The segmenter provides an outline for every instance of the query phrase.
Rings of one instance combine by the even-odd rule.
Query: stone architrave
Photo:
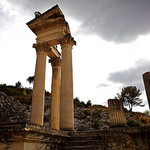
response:
[[[121,100],[117,99],[109,99],[108,102],[109,117],[110,123],[110,127],[119,127],[126,126],[126,121],[123,108],[123,104]]]
[[[51,115],[50,128],[56,129],[59,130],[60,126],[59,127],[60,117],[60,79],[61,75],[60,77],[61,74],[60,59],[59,57],[55,58],[52,58],[50,61],[50,62],[52,66],[52,85],[51,100]]]
[[[149,109],[150,107],[150,72],[147,72],[143,74],[143,79],[145,87],[145,89],[148,101],[149,105]]]
[[[73,45],[76,45],[76,43],[69,33],[68,35],[64,36],[60,41],[62,52],[61,69],[61,84],[60,101],[60,129],[63,130],[74,130],[74,110],[73,93],[73,80],[72,63],[72,49]]]
[[[46,59],[47,53],[50,49],[49,45],[45,42],[42,43],[34,44],[33,47],[36,48],[37,57],[36,60],[36,66],[34,80],[34,85],[32,99],[31,115],[30,122],[33,123],[41,125],[43,125],[44,109],[45,90],[45,79],[46,63]]]

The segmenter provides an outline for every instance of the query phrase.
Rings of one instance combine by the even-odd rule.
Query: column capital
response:
[[[58,57],[56,57],[49,60],[50,64],[51,62],[52,68],[56,67],[60,67],[60,58]]]
[[[33,48],[35,48],[37,52],[40,51],[49,52],[51,50],[50,45],[46,42],[40,42],[42,43],[33,44]]]
[[[73,45],[71,46],[76,45],[76,41],[74,39],[71,35],[72,34],[68,34],[62,37],[62,38],[58,40],[61,45]]]

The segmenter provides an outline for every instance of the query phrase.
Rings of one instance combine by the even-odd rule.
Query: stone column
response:
[[[148,101],[149,105],[149,109],[150,107],[150,72],[147,72],[143,74],[143,79],[145,87],[145,89]]]
[[[72,48],[76,43],[73,38],[72,38],[70,34],[65,36],[60,41],[62,52],[61,69],[61,85],[60,102],[60,129],[63,130],[74,130],[74,110],[73,93],[73,81],[72,64]]]
[[[60,128],[59,123],[60,125],[60,72],[61,74],[60,70],[61,72],[60,62],[60,58],[56,57],[58,58],[53,58],[50,60],[52,67],[52,85],[51,100],[51,115],[50,128],[56,129],[59,130]]]
[[[119,127],[126,126],[126,121],[123,108],[123,104],[121,100],[117,99],[109,99],[108,102],[109,119],[110,121],[110,127]]]
[[[30,122],[33,123],[41,125],[43,125],[44,112],[44,108],[45,92],[45,78],[46,64],[46,60],[47,52],[49,49],[49,45],[47,43],[43,42],[43,43],[34,44],[33,47],[36,48],[37,56],[36,60],[36,64],[34,80],[34,87],[33,91],[32,100],[31,115]]]

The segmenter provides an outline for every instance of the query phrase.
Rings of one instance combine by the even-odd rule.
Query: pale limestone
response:
[[[123,104],[121,100],[117,99],[109,99],[108,101],[108,105],[109,115],[110,125],[111,127],[115,127],[126,126],[126,121],[123,108]]]
[[[52,65],[52,86],[51,101],[51,122],[50,126],[51,128],[59,130],[60,128],[59,124],[60,120],[60,74],[61,76],[60,72],[61,74],[60,70],[61,72],[60,63],[60,58],[54,58],[50,60],[50,61]]]
[[[74,130],[74,111],[73,94],[73,82],[72,65],[72,47],[75,43],[75,42],[71,36],[69,35],[60,40],[61,44],[62,52],[61,71],[61,85],[60,110],[60,129],[65,130]]]
[[[34,87],[33,91],[32,100],[31,115],[30,122],[33,123],[41,125],[43,125],[44,110],[44,106],[45,90],[45,77],[46,61],[46,52],[44,51],[37,51],[37,55],[36,66],[34,80]]]
[[[31,119],[30,122],[38,124],[43,125],[44,103],[45,78],[45,67],[46,56],[50,57],[52,60],[55,59],[60,58],[60,54],[57,49],[57,45],[61,43],[62,53],[62,63],[61,65],[62,69],[59,67],[53,67],[52,88],[52,92],[51,115],[52,113],[51,122],[51,128],[57,129],[70,130],[74,130],[74,117],[73,94],[73,88],[72,65],[72,46],[76,44],[75,40],[71,36],[68,24],[65,20],[64,16],[57,4],[56,6],[42,14],[38,13],[38,17],[36,14],[36,18],[27,23],[30,29],[37,35],[36,42],[34,46],[37,50],[37,55],[39,52],[39,59],[37,56],[37,61],[35,74],[34,89],[32,101]],[[60,84],[60,71],[61,72],[61,86]],[[60,98],[60,92],[62,93]],[[43,68],[40,70],[41,66]],[[60,89],[60,85],[61,87],[61,92]],[[41,50],[44,49],[44,53],[43,50]],[[59,125],[60,122],[60,127]]]

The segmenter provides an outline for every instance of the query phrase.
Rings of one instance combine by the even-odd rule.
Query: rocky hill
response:
[[[24,89],[19,89],[23,94],[21,101],[19,98],[19,94],[18,96],[14,95],[15,96],[8,95],[8,91],[0,89],[0,123],[10,123],[25,122],[29,122],[30,118],[31,104],[32,103],[28,100],[31,99],[32,92],[30,91],[24,93]],[[109,128],[109,121],[108,108],[100,105],[97,105],[93,106],[89,106],[88,108],[82,107],[75,107],[74,114],[75,112],[75,119],[74,117],[75,123],[75,130],[80,131],[99,130],[105,129]],[[150,125],[150,117],[142,113],[138,112],[132,112],[126,111],[125,114],[127,121],[129,126],[145,126]],[[49,126],[50,116],[50,96],[45,96],[45,111],[44,122],[45,126]],[[27,99],[28,102],[26,104],[24,99]]]

